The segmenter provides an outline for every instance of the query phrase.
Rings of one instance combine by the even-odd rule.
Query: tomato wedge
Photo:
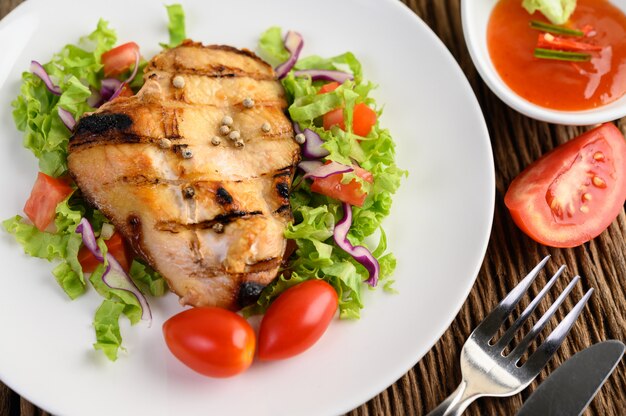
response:
[[[108,251],[120,264],[125,271],[128,272],[130,264],[131,257],[127,248],[124,240],[119,232],[115,232],[109,239],[105,241]],[[79,251],[78,256],[77,256],[84,273],[92,273],[100,263],[84,245]]]
[[[33,223],[40,231],[44,231],[54,219],[56,214],[56,206],[70,195],[73,191],[72,187],[68,185],[66,181],[58,178],[54,178],[43,173],[39,172],[29,198],[24,207],[24,212]]]
[[[614,124],[607,123],[588,132],[558,147],[527,167],[510,185],[504,200],[515,222],[523,231],[537,242],[554,247],[575,247],[594,238],[607,228],[623,208],[626,197],[626,142],[622,134]]]
[[[114,48],[102,54],[101,61],[104,66],[104,73],[105,77],[116,76],[131,68],[134,64],[139,53],[139,46],[134,42],[129,42]]]
[[[341,183],[344,174],[336,174],[323,178],[315,178],[312,183],[311,188],[313,192],[319,193],[347,203],[351,205],[362,206],[368,194],[362,190],[361,184],[354,179],[350,182],[346,184]],[[372,184],[374,179],[371,172],[354,165],[356,175],[368,182]]]

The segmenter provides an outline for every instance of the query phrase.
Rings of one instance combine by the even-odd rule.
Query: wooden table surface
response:
[[[623,210],[607,231],[591,242],[575,249],[555,249],[539,245],[524,235],[513,223],[503,203],[503,196],[511,180],[528,164],[585,129],[552,125],[531,120],[510,109],[494,96],[477,74],[464,43],[461,25],[459,0],[404,0],[407,5],[428,24],[443,41],[465,72],[479,100],[488,125],[494,153],[496,174],[496,202],[494,223],[487,254],[472,292],[448,330],[427,355],[411,370],[381,394],[349,413],[350,416],[380,415],[391,416],[425,414],[452,392],[460,380],[459,353],[466,338],[485,315],[541,258],[550,253],[553,259],[546,269],[552,274],[561,263],[568,266],[568,278],[579,273],[583,278],[542,335],[548,333],[589,287],[594,287],[596,291],[588,306],[556,356],[530,387],[520,394],[509,398],[480,400],[470,406],[466,414],[471,416],[512,415],[542,380],[571,355],[594,343],[609,339],[626,340],[626,217]],[[622,362],[591,404],[585,415],[619,416],[626,415],[626,366]],[[0,383],[0,415],[48,415],[39,409]],[[561,279],[538,309],[542,314],[568,279]],[[23,0],[0,0],[0,19],[17,6]],[[542,276],[530,292],[534,296],[546,278]],[[626,118],[616,122],[626,134]]]

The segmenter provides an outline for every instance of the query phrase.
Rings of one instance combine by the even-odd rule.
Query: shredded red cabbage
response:
[[[310,76],[313,81],[323,80],[328,81],[334,81],[338,82],[342,84],[347,80],[352,80],[354,79],[353,75],[345,72],[332,70],[327,70],[310,69],[306,70],[297,70],[293,72],[296,77],[301,76]]]
[[[307,128],[303,133],[305,136],[306,140],[302,146],[302,153],[305,158],[312,159],[318,159],[329,155],[331,153],[326,149],[321,146],[325,143],[324,142],[319,135],[315,132]]]
[[[377,284],[380,271],[380,266],[377,260],[369,250],[363,246],[353,246],[348,239],[347,236],[352,224],[352,209],[350,205],[346,203],[342,203],[344,216],[335,226],[333,236],[335,241],[338,246],[352,256],[355,260],[366,268],[369,274],[369,278],[365,282],[374,288]]]
[[[316,161],[303,161],[298,164],[298,167],[304,171],[306,173],[310,173],[314,171],[314,170],[323,166],[323,162],[315,160]]]
[[[74,118],[70,112],[60,107],[58,107],[58,113],[61,120],[66,127],[71,131],[74,129],[76,122]]]
[[[308,172],[304,175],[304,178],[314,178],[321,179],[326,178],[333,175],[346,173],[352,172],[355,168],[333,161],[329,163],[320,165],[312,171]],[[307,162],[300,162],[299,167],[301,164]]]
[[[107,267],[102,277],[103,282],[112,289],[119,289],[127,291],[133,294],[137,299],[142,309],[142,314],[141,319],[147,321],[150,325],[152,318],[151,310],[146,298],[132,281],[114,257],[110,253],[106,253]],[[82,218],[75,232],[81,234],[83,243],[99,262],[104,262],[104,257],[99,247],[92,227],[86,218]]]
[[[61,88],[53,83],[49,75],[46,71],[44,67],[38,62],[33,60],[31,63],[30,69],[32,73],[40,78],[44,83],[48,90],[52,93],[56,95],[61,95],[62,93]]]
[[[296,63],[304,44],[302,36],[298,33],[293,31],[288,31],[285,37],[284,44],[285,47],[290,54],[290,57],[284,62],[275,68],[276,74],[279,79],[281,79],[286,76]]]

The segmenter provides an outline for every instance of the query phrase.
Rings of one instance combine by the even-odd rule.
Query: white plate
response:
[[[127,351],[113,364],[91,348],[93,340],[92,317],[101,299],[92,291],[73,302],[57,287],[47,262],[26,257],[8,233],[0,232],[0,258],[4,267],[0,277],[0,379],[29,400],[56,415],[174,415],[195,414],[314,415],[339,414],[362,404],[398,379],[426,353],[446,329],[467,296],[480,267],[490,232],[494,203],[494,169],[488,133],[477,102],[459,67],[439,40],[411,11],[396,0],[320,0],[307,4],[286,0],[244,1],[184,0],[189,37],[208,43],[221,43],[254,49],[260,33],[273,24],[300,31],[306,40],[303,56],[315,53],[330,56],[350,49],[362,60],[366,76],[380,85],[376,93],[378,101],[385,104],[384,124],[390,128],[398,145],[398,164],[411,172],[395,200],[393,214],[386,224],[392,249],[398,257],[396,295],[366,291],[366,306],[359,321],[336,321],[317,345],[298,357],[281,362],[254,365],[243,375],[224,380],[205,379],[184,367],[168,352],[159,329],[165,319],[180,310],[174,295],[153,302],[154,326],[121,327]],[[36,175],[36,159],[21,146],[22,135],[12,126],[10,101],[18,94],[20,74],[32,59],[47,61],[55,51],[92,30],[101,16],[117,29],[120,41],[138,41],[146,57],[158,52],[158,42],[167,41],[166,14],[161,2],[110,0],[106,2],[59,0],[28,0],[0,23],[0,45],[4,45],[0,65],[0,187],[6,197],[0,203],[0,218],[7,218],[20,212]]]

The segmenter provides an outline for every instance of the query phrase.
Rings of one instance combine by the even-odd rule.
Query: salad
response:
[[[295,218],[284,234],[292,241],[293,253],[275,281],[262,292],[258,302],[244,309],[244,316],[264,313],[276,298],[290,288],[306,281],[324,280],[335,289],[341,318],[358,318],[362,307],[361,292],[368,287],[378,286],[393,292],[391,276],[396,264],[394,255],[387,252],[386,236],[380,225],[391,209],[392,197],[405,173],[394,164],[394,142],[388,130],[381,128],[378,121],[381,111],[369,95],[375,85],[364,81],[360,62],[350,52],[331,58],[314,57],[298,58],[304,41],[293,31],[283,39],[280,28],[274,27],[261,34],[258,53],[276,68],[289,99],[289,113],[297,133],[296,140],[303,143],[303,159],[289,197]],[[103,215],[89,204],[67,174],[67,147],[76,119],[120,95],[133,94],[144,84],[140,74],[146,62],[140,55],[138,46],[132,42],[115,47],[118,38],[106,22],[101,20],[94,31],[74,45],[67,45],[46,64],[33,61],[31,71],[23,73],[20,94],[13,103],[16,127],[24,133],[24,144],[39,160],[39,176],[25,207],[26,218],[18,215],[4,221],[3,225],[23,247],[27,254],[58,263],[51,273],[71,300],[79,297],[91,286],[104,298],[94,317],[95,347],[112,360],[117,359],[122,342],[119,321],[123,314],[134,324],[150,315],[146,296],[162,296],[168,290],[164,278],[129,250],[120,235]],[[181,5],[168,6],[170,42],[164,48],[175,47],[186,38],[184,14]],[[369,239],[378,232],[380,236],[371,251]]]

